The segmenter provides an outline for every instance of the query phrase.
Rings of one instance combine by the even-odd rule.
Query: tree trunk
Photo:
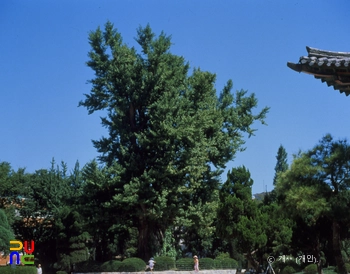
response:
[[[322,265],[321,254],[320,239],[318,235],[317,240],[317,242],[315,250],[317,261],[318,259],[317,264],[317,270],[318,274],[323,274]]]
[[[340,228],[338,222],[335,220],[333,220],[333,250],[335,259],[337,264],[338,272],[338,273],[343,274],[347,274],[347,272],[344,261],[342,257],[341,251],[340,232]]]
[[[147,221],[144,217],[140,217],[140,221],[138,229],[138,257],[146,261],[150,259],[152,255],[150,250],[151,250],[149,234],[149,227]]]
[[[253,253],[250,251],[248,251],[247,254],[247,259],[255,270],[258,271],[259,265],[259,263],[258,262],[254,260],[253,256],[254,250]]]

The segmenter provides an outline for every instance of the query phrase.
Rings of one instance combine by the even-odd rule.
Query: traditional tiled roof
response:
[[[309,56],[302,56],[297,64],[289,62],[287,64],[288,67],[298,72],[302,72],[314,75],[315,78],[327,83],[328,86],[333,86],[334,89],[346,94],[347,97],[350,93],[350,52],[337,52],[321,50],[309,47],[306,47]]]

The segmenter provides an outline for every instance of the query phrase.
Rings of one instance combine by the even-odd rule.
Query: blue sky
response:
[[[286,149],[291,163],[293,153],[313,147],[324,134],[330,133],[337,138],[349,137],[350,98],[308,75],[294,72],[286,66],[287,61],[297,62],[302,55],[307,55],[306,46],[335,51],[350,51],[350,39],[348,25],[350,2],[345,0],[333,1],[141,1],[78,1],[54,0],[12,1],[0,1],[0,30],[1,34],[0,53],[0,95],[0,161],[8,161],[15,170],[23,166],[29,172],[48,167],[53,156],[57,162],[65,161],[71,171],[77,160],[83,165],[99,155],[90,141],[107,134],[100,124],[99,113],[88,115],[86,108],[76,106],[92,88],[86,81],[93,78],[93,72],[85,65],[89,48],[88,33],[110,20],[122,35],[124,42],[131,46],[135,46],[136,29],[149,23],[156,35],[163,31],[172,37],[173,47],[171,52],[183,56],[189,61],[192,68],[197,67],[217,74],[216,88],[219,92],[229,78],[233,80],[235,90],[243,89],[256,94],[260,107],[271,106],[267,119],[268,126],[256,125],[256,136],[246,140],[246,152],[239,153],[234,161],[228,164],[228,169],[243,164],[250,170],[254,182],[253,193],[271,190],[277,151],[281,143]]]

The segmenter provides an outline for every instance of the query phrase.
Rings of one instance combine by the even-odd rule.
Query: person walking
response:
[[[152,271],[150,272],[153,272],[153,269],[156,262],[155,262],[153,257],[151,258],[150,259],[148,263],[150,264],[147,265],[145,270],[149,269],[148,268]]]
[[[37,274],[42,274],[42,271],[41,264],[38,264],[37,270]]]
[[[192,258],[194,258],[194,268],[195,272],[199,272],[199,261],[197,256],[196,255]]]

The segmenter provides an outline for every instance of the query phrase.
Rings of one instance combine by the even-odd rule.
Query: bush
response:
[[[118,272],[140,272],[145,270],[146,265],[144,261],[142,259],[138,258],[128,258],[123,261],[118,269]]]
[[[88,260],[89,261],[80,262],[75,264],[75,272],[85,273],[90,272],[99,272],[100,270],[101,263],[96,261]]]
[[[315,264],[310,264],[304,268],[303,272],[309,274],[316,274],[317,272],[317,265]]]
[[[225,258],[221,259],[217,258],[214,261],[214,267],[217,269],[236,269],[238,266],[238,262],[235,260],[231,258]]]
[[[199,268],[204,270],[215,269],[215,267],[214,260],[210,258],[201,258],[203,259],[199,259]]]
[[[36,274],[37,272],[37,268],[34,266],[18,266],[14,267],[8,266],[1,266],[0,269],[0,273],[3,274]]]
[[[348,273],[350,272],[350,263],[345,263],[345,267]]]
[[[155,262],[154,270],[157,271],[174,270],[175,268],[175,261],[173,258],[166,256],[162,256],[158,257],[155,257],[154,259],[156,263]]]
[[[60,271],[62,270],[58,271],[57,270],[56,274],[69,274],[65,271]]]
[[[100,271],[105,272],[117,272],[122,263],[123,262],[115,260],[112,260],[108,261],[104,263],[100,266]]]
[[[190,258],[183,258],[176,261],[176,266],[177,270],[186,271],[190,271],[194,269],[194,260]]]
[[[345,263],[345,267],[348,273],[350,272],[350,263]],[[338,274],[338,267],[336,266],[334,270],[334,272],[337,272]]]
[[[296,258],[289,255],[287,256],[286,254],[286,259],[288,256],[288,259],[284,260],[278,258],[273,264],[273,267],[277,273],[280,270],[282,273],[284,269],[288,266],[289,267],[285,270],[292,269],[294,270],[294,273],[299,272],[303,270],[303,267],[299,264],[296,262],[298,261]],[[284,254],[283,256],[285,256]]]
[[[221,260],[224,259],[230,258],[230,256],[228,252],[222,253],[224,252],[222,252],[218,254],[215,259]]]
[[[296,273],[295,269],[291,266],[287,265],[288,266],[284,267],[283,271],[282,269],[282,274],[291,274]]]

